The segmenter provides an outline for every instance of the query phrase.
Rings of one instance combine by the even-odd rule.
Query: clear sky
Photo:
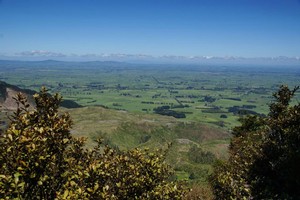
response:
[[[0,0],[0,55],[20,55],[30,52],[38,52],[64,54],[68,55],[73,54],[142,54],[157,56],[169,55],[186,56],[232,56],[255,57],[273,57],[277,56],[300,57],[300,0]]]

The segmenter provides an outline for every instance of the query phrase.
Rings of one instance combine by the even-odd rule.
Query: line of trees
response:
[[[154,113],[162,115],[172,116],[176,118],[186,118],[186,115],[184,113],[175,111],[174,110],[170,110],[170,106],[161,106],[153,109]]]

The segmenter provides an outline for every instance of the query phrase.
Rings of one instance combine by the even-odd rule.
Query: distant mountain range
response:
[[[92,61],[109,62],[125,62],[129,63],[150,64],[232,64],[241,65],[239,64],[251,65],[255,64],[258,65],[300,65],[300,57],[288,57],[284,56],[270,57],[254,57],[250,58],[246,57],[228,56],[221,57],[215,56],[176,56],[170,55],[158,56],[154,56],[142,54],[84,54],[80,55],[76,54],[65,54],[46,51],[29,51],[27,52],[22,52],[13,56],[0,55],[0,60],[11,60],[34,61],[38,61],[45,60],[54,62],[55,60],[64,61],[88,62]]]

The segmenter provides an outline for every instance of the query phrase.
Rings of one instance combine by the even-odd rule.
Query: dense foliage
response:
[[[165,151],[160,151],[152,152],[146,149],[145,150],[135,149],[128,151],[117,151],[107,146],[102,146],[100,141],[98,146],[91,150],[84,148],[84,139],[78,139],[71,136],[70,129],[72,123],[69,114],[60,114],[58,110],[61,99],[59,95],[50,96],[44,87],[39,94],[34,95],[36,105],[36,109],[30,109],[26,99],[20,93],[16,98],[18,107],[11,119],[11,123],[8,129],[0,137],[0,199],[114,199],[181,199],[185,191],[182,185],[176,182],[170,181],[171,169],[164,163],[165,155]]]
[[[298,199],[300,195],[300,173],[299,169],[300,163],[300,104],[290,105],[290,101],[299,87],[291,90],[286,86],[281,86],[278,92],[274,93],[275,100],[270,106],[270,114],[266,117],[249,116],[241,119],[242,125],[233,129],[233,136],[230,146],[230,156],[228,161],[221,161],[215,165],[214,173],[211,178],[212,186],[217,199]]]

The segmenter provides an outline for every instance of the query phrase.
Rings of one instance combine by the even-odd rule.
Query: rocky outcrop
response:
[[[34,102],[33,95],[38,92],[32,90],[26,89],[22,89],[17,86],[6,83],[7,82],[0,81],[0,109],[3,110],[15,110],[17,107],[16,101],[14,99],[18,93],[21,93],[27,97],[29,105],[32,107],[34,107],[35,103]],[[69,100],[64,100],[63,102],[62,100],[61,106],[67,108],[75,108],[82,107],[82,106],[73,101]]]

